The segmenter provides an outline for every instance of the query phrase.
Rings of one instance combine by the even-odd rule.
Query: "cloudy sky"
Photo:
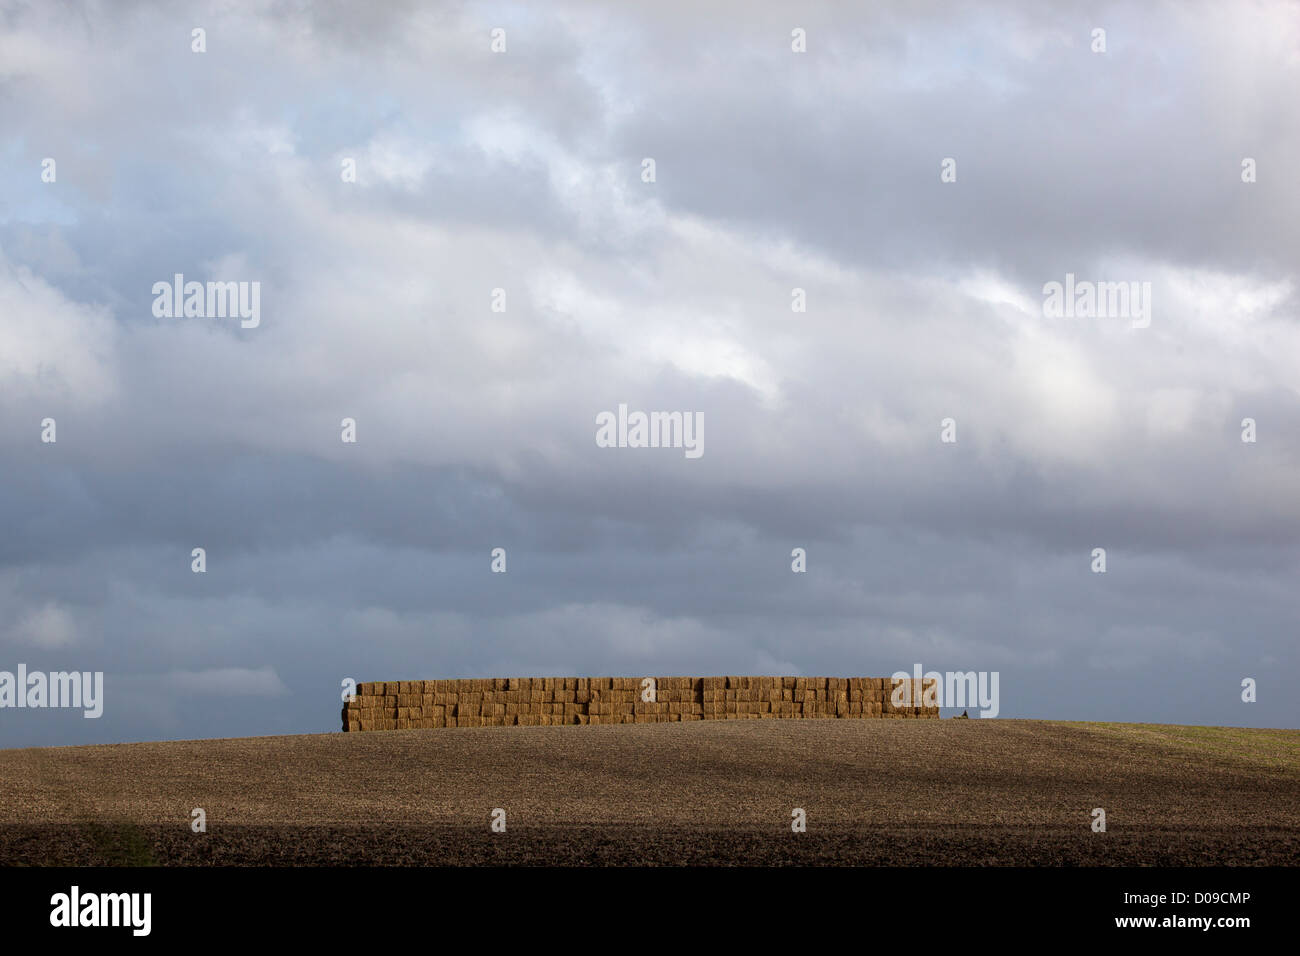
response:
[[[999,672],[1002,716],[1300,727],[1300,276],[1300,8],[1294,3],[935,3],[341,4],[44,4],[0,1],[0,669],[104,671],[104,714],[0,709],[0,746],[336,731],[342,681],[514,675],[888,674],[913,668]],[[702,414],[704,450],[597,447],[596,415],[622,405]],[[1151,283],[1149,328],[1122,317],[1048,318],[1042,287],[1065,278]],[[185,278],[260,283],[261,319],[155,316],[152,286]],[[807,549],[807,573],[792,572],[792,548]],[[1241,702],[1246,677],[1258,680],[1258,702]],[[193,548],[206,549],[207,572],[191,572]],[[507,549],[507,573],[491,572],[496,547]],[[357,442],[341,441],[342,419],[355,418]]]

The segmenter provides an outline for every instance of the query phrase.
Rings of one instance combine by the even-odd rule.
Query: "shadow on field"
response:
[[[1172,830],[1133,832],[1025,831],[1017,828],[932,826],[897,829],[856,828],[828,833],[757,830],[664,829],[634,826],[553,828],[519,827],[500,834],[459,826],[234,826],[194,835],[187,826],[11,825],[0,828],[0,863],[7,865],[178,865],[477,866],[690,865],[694,866],[811,865],[874,866],[973,866],[1300,865],[1300,831],[1251,827],[1201,833]]]

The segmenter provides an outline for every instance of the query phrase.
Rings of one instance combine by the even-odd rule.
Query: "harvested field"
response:
[[[463,728],[0,751],[0,862],[7,864],[743,864],[1103,865],[1110,864],[1300,864],[1300,731],[1014,721],[728,721],[610,726]],[[490,833],[489,814],[498,806],[507,812],[507,832]],[[1090,831],[1090,810],[1106,809],[1107,833]],[[791,809],[807,811],[807,833],[791,833]],[[205,810],[208,833],[191,833],[191,810]]]

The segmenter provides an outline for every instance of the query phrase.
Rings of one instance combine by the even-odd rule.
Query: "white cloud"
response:
[[[46,650],[55,650],[73,646],[77,641],[77,630],[73,616],[69,610],[53,601],[27,612],[9,632],[8,642]]]
[[[289,690],[281,681],[274,668],[268,665],[257,669],[235,668],[222,668],[197,671],[172,671],[153,679],[170,693],[178,695],[275,697],[287,694]]]
[[[118,389],[117,348],[118,328],[107,308],[74,303],[26,267],[11,265],[0,250],[0,389],[8,398],[41,396],[49,400],[52,412],[56,402],[88,407],[112,398]]]

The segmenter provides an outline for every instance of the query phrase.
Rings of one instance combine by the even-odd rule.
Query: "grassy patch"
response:
[[[1120,740],[1148,743],[1167,748],[1172,747],[1216,757],[1236,757],[1254,764],[1300,773],[1300,730],[1264,729],[1184,725],[1140,724],[1100,722],[1054,722],[1055,724],[1085,729]]]
[[[94,862],[99,865],[120,867],[135,866],[153,866],[157,865],[148,841],[138,828],[128,823],[100,824],[87,824],[86,831],[99,859]]]

